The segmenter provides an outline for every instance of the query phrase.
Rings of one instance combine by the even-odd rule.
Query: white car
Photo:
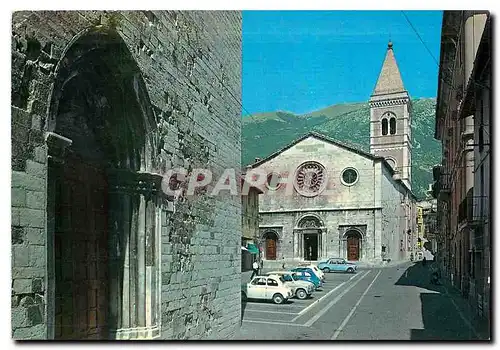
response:
[[[285,302],[293,296],[292,289],[285,285],[285,281],[282,277],[275,275],[269,276],[257,276],[253,278],[251,282],[242,285],[242,300],[251,299],[271,300],[277,304],[281,304]]]
[[[282,277],[284,281],[285,286],[287,286],[291,288],[293,295],[302,300],[308,298],[312,294],[315,289],[314,283],[307,281],[301,280],[294,272],[288,271],[273,271],[266,274],[267,276],[276,275]]]
[[[324,272],[320,270],[317,266],[313,265],[311,265],[306,263],[304,264],[300,264],[299,267],[302,267],[311,268],[317,277],[323,282],[325,281],[325,276]]]

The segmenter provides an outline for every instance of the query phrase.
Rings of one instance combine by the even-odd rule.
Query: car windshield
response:
[[[285,281],[285,280],[283,276],[281,275],[280,274],[279,279],[283,284]]]
[[[296,275],[298,274],[293,274],[291,275],[293,279],[293,280],[298,281],[296,280],[300,280],[300,276]]]

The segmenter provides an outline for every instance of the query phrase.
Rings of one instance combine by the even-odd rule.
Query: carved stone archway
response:
[[[297,243],[294,248],[295,250],[295,254],[299,259],[311,261],[317,261],[326,254],[325,247],[326,249],[326,229],[320,217],[316,214],[309,213],[300,217],[297,221],[297,225],[294,230],[294,239]]]
[[[156,125],[150,103],[140,71],[120,36],[114,31],[90,30],[73,42],[58,65],[47,127],[46,140],[49,154],[48,193],[48,300],[49,338],[64,339],[117,339],[151,338],[159,336],[160,282],[160,233],[161,221],[160,208],[165,200],[161,191],[161,176],[156,173],[155,157],[156,147],[154,133]]]

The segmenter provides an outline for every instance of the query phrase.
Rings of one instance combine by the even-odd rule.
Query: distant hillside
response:
[[[242,139],[242,163],[246,165],[254,162],[255,157],[264,158],[288,144],[309,131],[316,131],[365,151],[369,152],[369,120],[370,116],[368,103],[356,103],[331,106],[321,110],[301,115],[281,111],[257,114],[243,118]],[[425,198],[425,193],[432,180],[432,167],[440,162],[441,156],[441,144],[433,138],[435,118],[435,99],[417,99],[412,101],[413,107],[412,125],[413,131],[413,150],[412,185],[414,193],[420,198]]]

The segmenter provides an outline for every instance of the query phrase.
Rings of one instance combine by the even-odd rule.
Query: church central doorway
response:
[[[312,234],[304,234],[304,245],[303,243],[304,250],[303,255],[306,261],[307,260],[312,261],[316,261],[318,258],[318,239],[319,235],[316,233]]]

